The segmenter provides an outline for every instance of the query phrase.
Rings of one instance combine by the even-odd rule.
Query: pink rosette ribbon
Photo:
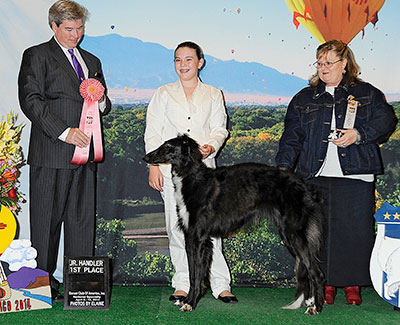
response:
[[[101,128],[100,117],[98,105],[98,101],[104,96],[104,87],[97,79],[89,78],[80,83],[80,91],[81,95],[84,99],[80,122],[79,129],[89,137],[93,138],[94,158],[92,162],[100,162],[103,157],[103,152]],[[84,165],[88,160],[89,156],[90,144],[86,147],[82,148],[76,146],[74,154],[71,163],[77,165]]]

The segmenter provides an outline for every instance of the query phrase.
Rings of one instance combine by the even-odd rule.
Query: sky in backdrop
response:
[[[173,50],[181,41],[192,40],[202,46],[205,53],[223,60],[231,60],[257,62],[274,68],[281,72],[293,74],[305,79],[315,72],[311,65],[315,60],[315,50],[319,43],[301,24],[297,31],[293,21],[293,16],[283,0],[205,0],[201,1],[163,0],[132,1],[124,0],[103,1],[95,0],[80,1],[92,12],[86,28],[87,35],[95,36],[113,33],[138,38],[146,42],[158,43]],[[371,82],[386,93],[400,93],[398,55],[400,48],[399,23],[400,1],[387,0],[378,15],[379,20],[375,27],[371,24],[366,25],[364,37],[359,33],[350,44],[362,69],[362,78]],[[152,62],[143,62],[144,65]]]

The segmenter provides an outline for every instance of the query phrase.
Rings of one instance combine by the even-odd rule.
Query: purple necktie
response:
[[[85,78],[82,67],[74,54],[73,49],[68,49],[68,51],[71,55],[72,60],[75,70],[80,81],[81,83],[84,79],[85,81]]]

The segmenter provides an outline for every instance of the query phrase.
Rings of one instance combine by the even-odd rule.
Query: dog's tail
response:
[[[305,209],[302,211],[308,215],[304,216],[307,221],[306,233],[306,237],[308,241],[309,247],[312,251],[311,250],[311,254],[315,256],[319,256],[320,251],[322,243],[323,233],[323,221],[324,217],[323,210],[323,200],[322,196],[318,190],[314,186],[310,184],[306,184],[307,190],[307,194],[304,198],[304,203]]]

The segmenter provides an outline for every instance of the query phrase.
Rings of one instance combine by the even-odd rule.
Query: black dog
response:
[[[294,302],[283,308],[294,309],[304,306],[308,307],[306,313],[311,315],[320,313],[322,309],[324,277],[319,267],[318,256],[321,244],[322,228],[322,210],[316,193],[311,190],[293,173],[280,170],[263,164],[247,163],[214,169],[208,168],[203,164],[198,144],[188,136],[184,135],[167,141],[157,149],[146,155],[143,159],[150,164],[171,164],[180,229],[184,232],[190,277],[190,290],[180,310],[187,311],[194,309],[205,290],[203,283],[208,283],[209,272],[212,259],[212,244],[211,237],[223,237],[244,227],[258,222],[263,218],[272,218],[285,245],[296,260],[296,268],[297,290]]]

